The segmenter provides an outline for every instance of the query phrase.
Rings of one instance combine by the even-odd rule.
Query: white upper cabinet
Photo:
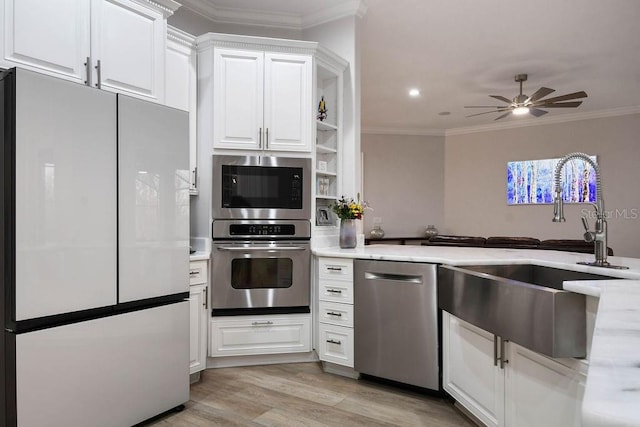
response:
[[[161,13],[127,0],[91,0],[91,47],[93,71],[95,76],[94,85],[103,89],[140,96],[158,101],[163,101],[164,79],[164,55],[166,31],[166,23]]]
[[[85,84],[160,102],[164,102],[164,63],[166,28],[166,17],[180,5],[170,0],[155,1],[139,0],[0,0],[0,11],[2,19],[0,66],[8,67],[19,66]]]
[[[5,67],[21,66],[47,72],[57,76],[84,83],[87,79],[85,62],[90,55],[90,2],[86,0],[43,1],[39,0],[0,0],[2,19],[2,43],[0,47],[3,51],[2,61]]]
[[[286,151],[310,151],[311,147],[312,105],[312,62],[310,56],[266,53],[265,58],[264,95],[264,125],[266,129],[264,141],[264,147],[269,150]]]
[[[214,55],[214,74],[213,85],[214,103],[213,110],[214,148],[223,148],[257,150],[262,148],[262,140],[265,129],[263,123],[263,98],[264,56],[263,52],[222,49],[216,49]]]
[[[235,36],[209,33],[197,38],[199,61],[199,128],[203,138],[212,141],[214,150],[236,149],[258,151],[266,150],[280,152],[310,152],[313,145],[313,55],[318,43],[239,36]]]
[[[192,35],[168,26],[167,33],[167,43],[165,55],[165,104],[171,107],[181,109],[189,112],[190,178],[190,194],[198,194],[197,147],[196,137],[197,133],[197,62],[195,46],[195,39]]]

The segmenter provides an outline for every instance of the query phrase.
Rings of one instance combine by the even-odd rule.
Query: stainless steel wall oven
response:
[[[306,220],[216,220],[213,225],[214,231],[212,281],[212,315],[222,315],[294,313],[308,313],[310,301],[310,222]]]

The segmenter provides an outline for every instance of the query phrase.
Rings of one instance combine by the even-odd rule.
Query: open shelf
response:
[[[317,120],[316,122],[317,130],[322,131],[337,131],[338,127],[336,125],[328,123],[324,121]]]

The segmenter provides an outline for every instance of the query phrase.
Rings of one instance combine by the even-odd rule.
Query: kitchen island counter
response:
[[[313,249],[315,256],[434,263],[459,266],[485,264],[532,264],[617,277],[631,280],[566,281],[563,285],[565,290],[599,298],[584,397],[582,407],[583,425],[588,427],[640,425],[640,303],[640,259],[620,257],[609,257],[609,263],[630,267],[627,271],[575,264],[580,261],[594,261],[594,255],[555,251],[537,250],[484,248],[376,245],[353,249],[342,249],[334,247]]]

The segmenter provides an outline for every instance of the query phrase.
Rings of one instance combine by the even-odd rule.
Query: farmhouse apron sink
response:
[[[458,267],[443,265],[439,267],[438,288],[438,304],[441,309],[483,329],[535,351],[551,357],[586,357],[586,299],[584,295],[562,290],[562,281],[620,279],[614,277],[527,264],[521,265],[486,265]]]

